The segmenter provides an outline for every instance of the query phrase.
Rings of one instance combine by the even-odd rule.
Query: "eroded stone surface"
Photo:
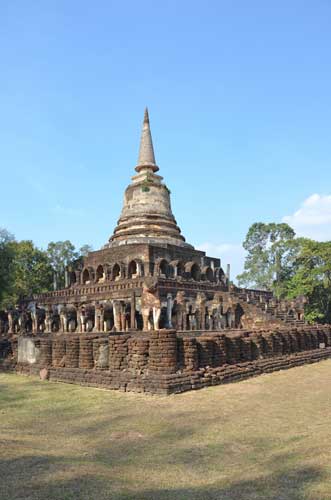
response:
[[[21,341],[17,352],[16,339],[0,342],[0,368],[27,374],[39,374],[40,378],[127,391],[146,392],[158,394],[169,394],[242,379],[259,374],[317,361],[331,357],[331,326],[306,326],[298,328],[285,327],[268,330],[227,330],[227,332],[198,332],[195,337],[189,332],[178,332],[169,329],[127,334],[85,334],[75,337],[79,344],[78,357],[74,367],[69,355],[71,339],[69,335],[64,335],[60,338],[53,335],[47,336],[47,347],[57,355],[50,357],[41,349],[40,357],[33,362],[31,356],[22,362],[23,357],[18,353],[25,343]],[[37,337],[22,338],[37,347],[42,339]],[[61,352],[67,353],[59,360],[58,358]]]
[[[105,366],[106,360],[122,341],[118,339],[108,343],[108,355],[105,346],[92,340],[78,341],[77,336],[103,333],[104,335],[145,331],[152,333],[165,328],[199,335],[203,332],[226,332],[235,328],[259,331],[282,327],[303,326],[305,299],[301,297],[289,302],[277,300],[271,292],[242,289],[230,284],[230,268],[224,271],[219,258],[210,257],[187,243],[182,235],[171,210],[170,193],[161,176],[156,173],[159,169],[156,163],[147,109],[144,119],[136,174],[125,192],[122,211],[117,225],[107,244],[100,250],[91,252],[66,270],[66,287],[62,290],[36,295],[22,302],[19,307],[0,312],[0,334],[10,337],[23,335],[40,336],[40,347],[36,345],[32,348],[29,339],[19,346],[20,362],[36,362],[41,349],[41,358],[56,367],[91,369],[96,364]],[[126,341],[122,344],[123,355],[113,360],[116,366],[135,365],[135,355],[128,362],[125,353],[131,343]],[[197,345],[207,358],[211,342],[202,340]],[[60,336],[57,340],[49,342],[49,334]],[[63,342],[62,333],[72,340],[68,343]],[[99,352],[99,361],[94,360],[93,353]],[[190,350],[194,349],[194,341],[189,341]],[[196,363],[194,356],[189,363],[194,367]],[[136,353],[140,358],[142,364],[145,355]],[[180,348],[185,348],[186,340]],[[245,349],[250,350],[248,342]]]

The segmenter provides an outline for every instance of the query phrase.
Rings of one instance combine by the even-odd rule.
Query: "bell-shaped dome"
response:
[[[166,185],[162,182],[163,178],[155,173],[159,169],[155,162],[155,158],[149,121],[148,111],[146,108],[143,124],[139,153],[138,164],[135,169],[139,173],[132,178],[132,182],[125,191],[123,207],[118,223],[109,241],[111,247],[125,244],[140,243],[154,243],[169,244],[193,248],[186,243],[172,213],[170,199],[170,192]]]

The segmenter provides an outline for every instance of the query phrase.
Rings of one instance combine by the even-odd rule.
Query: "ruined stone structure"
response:
[[[159,168],[156,164],[147,109],[144,118],[136,173],[125,192],[122,211],[116,227],[107,244],[70,267],[66,271],[66,288],[32,297],[14,309],[0,315],[0,333],[7,338],[3,347],[6,357],[15,356],[16,335],[33,336],[33,349],[41,351],[31,364],[24,357],[24,338],[20,340],[21,350],[17,366],[48,367],[53,378],[71,380],[108,386],[167,393],[193,387],[195,383],[183,380],[182,373],[196,372],[200,381],[201,371],[242,362],[253,362],[265,357],[267,352],[269,357],[285,356],[310,349],[309,332],[306,340],[304,317],[304,297],[291,302],[277,300],[270,292],[238,288],[230,283],[229,268],[224,272],[219,258],[210,257],[186,242],[171,210],[170,191],[158,173]],[[167,382],[155,382],[162,376],[175,376],[179,373],[178,384],[172,389]],[[331,342],[324,334],[323,341],[316,340],[315,344],[329,346]],[[300,330],[300,340],[293,340]],[[89,376],[83,370],[93,370]]]
[[[193,336],[191,332],[177,332],[169,329],[135,333],[116,333],[66,334],[12,337],[0,340],[0,369],[27,374],[36,374],[54,381],[59,381],[126,391],[145,392],[155,394],[171,394],[244,379],[252,376],[314,362],[331,357],[331,326],[306,326],[295,328],[288,326],[266,330],[226,330],[222,332],[205,332]]]
[[[108,242],[101,250],[92,252],[81,262],[67,270],[66,281],[68,285],[65,289],[35,296],[19,309],[7,311],[7,318],[0,319],[0,331],[6,330],[10,334],[21,332],[46,333],[56,332],[73,333],[149,330],[164,328],[174,328],[185,331],[222,330],[228,328],[261,328],[290,322],[297,325],[303,323],[304,300],[297,300],[290,303],[277,301],[270,292],[240,289],[229,285],[229,267],[225,274],[219,258],[209,257],[186,242],[177,224],[171,209],[169,190],[158,173],[159,168],[156,164],[147,109],[144,118],[136,174],[125,191],[122,211],[116,227]]]

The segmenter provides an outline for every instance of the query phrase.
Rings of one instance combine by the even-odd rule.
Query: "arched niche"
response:
[[[134,278],[138,276],[138,266],[136,261],[134,260],[133,260],[129,263],[128,268],[128,277],[130,278]]]
[[[76,273],[75,271],[70,271],[69,276],[69,281],[71,286],[76,284],[77,280]]]
[[[162,259],[159,263],[159,275],[162,277],[166,277],[166,278],[170,277],[171,271],[170,266],[167,260],[166,259]]]
[[[115,263],[112,269],[112,279],[115,281],[119,280],[121,277],[121,266],[117,263]]]
[[[202,271],[202,276],[203,280],[209,281],[212,282],[214,281],[214,273],[213,269],[209,266],[205,266]]]
[[[105,275],[104,266],[100,264],[97,268],[96,271],[96,282],[101,282],[105,281]]]
[[[91,276],[90,278],[90,273],[89,269],[85,268],[83,271],[82,276],[82,282],[83,284],[87,284],[90,283]]]
[[[144,269],[142,261],[139,259],[133,259],[128,265],[127,272],[128,278],[132,279],[144,275]]]
[[[200,274],[201,274],[200,270],[200,266],[196,263],[194,262],[191,267],[190,270],[190,277],[195,281],[199,281],[200,279]]]

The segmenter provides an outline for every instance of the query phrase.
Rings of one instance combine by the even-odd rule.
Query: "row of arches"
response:
[[[109,264],[100,264],[95,268],[88,266],[84,268],[81,272],[73,271],[70,274],[70,284],[73,285],[77,283],[83,284],[100,283],[107,281],[116,281],[120,279],[131,279],[147,275],[158,276],[165,278],[176,278],[191,279],[196,281],[222,282],[226,283],[226,278],[222,269],[218,268],[214,269],[210,266],[201,267],[197,262],[191,261],[185,263],[179,260],[169,261],[163,258],[159,258],[155,263],[149,265],[147,270],[145,263],[138,259],[130,261],[128,264],[121,263]]]
[[[112,266],[108,264],[99,264],[95,269],[90,266],[83,269],[81,276],[81,284],[97,283],[101,283],[107,280],[111,280],[116,281],[122,278],[129,278],[131,279],[140,276],[144,276],[144,270],[143,266],[140,262],[136,260],[132,260],[127,267],[123,264],[116,263]]]

